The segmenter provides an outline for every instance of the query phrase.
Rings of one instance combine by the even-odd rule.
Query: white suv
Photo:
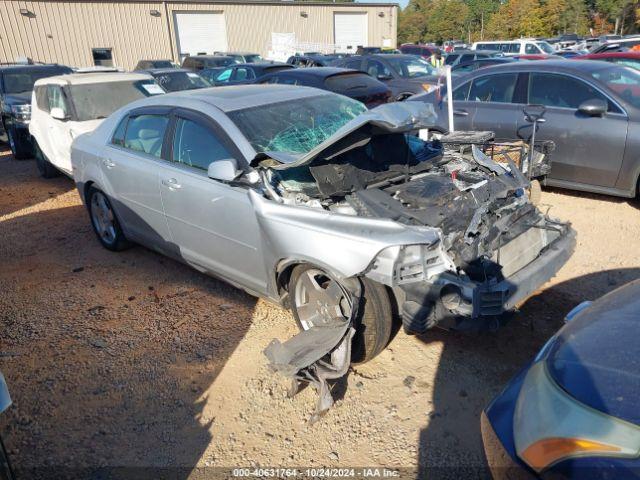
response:
[[[43,177],[48,178],[58,175],[59,171],[72,176],[70,155],[71,143],[78,135],[92,131],[108,116],[121,107],[131,102],[147,96],[165,93],[150,75],[135,73],[76,73],[50,77],[39,80],[35,83],[32,99],[32,113],[29,131],[33,139],[35,157],[39,170]]]

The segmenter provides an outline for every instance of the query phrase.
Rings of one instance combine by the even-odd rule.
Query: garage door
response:
[[[189,55],[206,54],[212,54],[217,51],[227,51],[227,37],[225,19],[223,13],[215,12],[197,13],[174,13],[174,23],[176,27],[177,45],[181,59],[185,56]]]
[[[358,13],[336,12],[334,15],[334,41],[338,51],[355,53],[358,46],[368,46],[367,13]]]

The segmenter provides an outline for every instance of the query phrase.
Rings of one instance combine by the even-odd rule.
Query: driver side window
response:
[[[367,67],[367,72],[370,76],[374,78],[383,77],[387,77],[391,76],[390,70],[384,65],[380,62],[376,60],[369,60]]]
[[[541,104],[550,107],[577,109],[584,101],[594,99],[600,99],[609,103],[609,109],[611,112],[611,105],[605,97],[598,91],[583,81],[570,77],[564,75],[534,72],[529,75],[529,103]]]
[[[48,85],[47,90],[49,105],[49,111],[54,108],[61,108],[65,115],[69,114],[66,104],[65,98],[61,87],[56,85]]]
[[[197,123],[188,119],[178,118],[176,123],[175,134],[173,142],[173,150],[172,159],[174,162],[207,171],[210,164],[215,161],[232,157],[228,151],[216,137],[212,131]]]

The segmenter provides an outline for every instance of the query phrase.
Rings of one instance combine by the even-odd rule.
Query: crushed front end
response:
[[[501,314],[514,308],[555,275],[573,253],[576,241],[570,224],[551,219],[530,203],[526,193],[529,182],[511,160],[501,165],[474,145],[466,152],[453,154],[438,141],[428,142],[410,134],[421,121],[415,112],[406,111],[402,121],[394,123],[387,111],[376,120],[376,109],[369,113],[369,121],[363,120],[343,130],[311,155],[281,164],[275,163],[287,160],[283,155],[274,155],[259,164],[265,168],[264,179],[272,197],[282,203],[364,218],[389,220],[416,229],[430,228],[440,240],[416,244],[398,244],[389,238],[389,246],[381,250],[362,274],[389,287],[394,292],[406,332],[421,333],[436,325],[460,329],[475,329],[499,325]],[[407,107],[394,105],[397,110]]]

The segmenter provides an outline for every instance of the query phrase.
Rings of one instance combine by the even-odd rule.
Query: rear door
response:
[[[151,247],[170,253],[175,253],[170,244],[170,236],[162,205],[158,183],[158,170],[163,161],[165,137],[169,121],[169,109],[165,107],[151,107],[132,111],[118,126],[110,143],[104,148],[101,169],[104,179],[106,193],[112,198],[116,212],[121,220],[127,236]]]
[[[208,117],[195,112],[180,109],[175,111],[168,155],[169,162],[162,165],[158,180],[166,217],[173,243],[178,247],[181,257],[198,269],[217,274],[231,281],[240,283],[256,292],[265,292],[267,283],[265,266],[262,257],[259,230],[254,210],[245,187],[235,186],[208,178],[207,171],[209,164],[218,160],[232,158],[241,158],[233,143],[216,123]]]
[[[543,72],[531,72],[528,78],[528,99],[529,103],[546,105],[545,123],[540,125],[535,139],[555,141],[556,148],[552,155],[552,169],[549,176],[553,179],[610,187],[615,185],[622,162],[625,150],[628,122],[627,115],[615,102],[594,86],[579,78],[564,74]],[[589,117],[578,112],[579,104],[592,99],[601,99],[608,103],[609,111],[602,117]],[[521,114],[518,121],[520,135],[526,138],[530,135],[531,129]]]
[[[506,72],[480,76],[473,79],[470,88],[468,96],[468,108],[466,109],[471,117],[469,129],[483,131],[493,131],[498,139],[513,139],[516,135],[517,122],[524,106],[518,97],[519,74],[514,72]]]

